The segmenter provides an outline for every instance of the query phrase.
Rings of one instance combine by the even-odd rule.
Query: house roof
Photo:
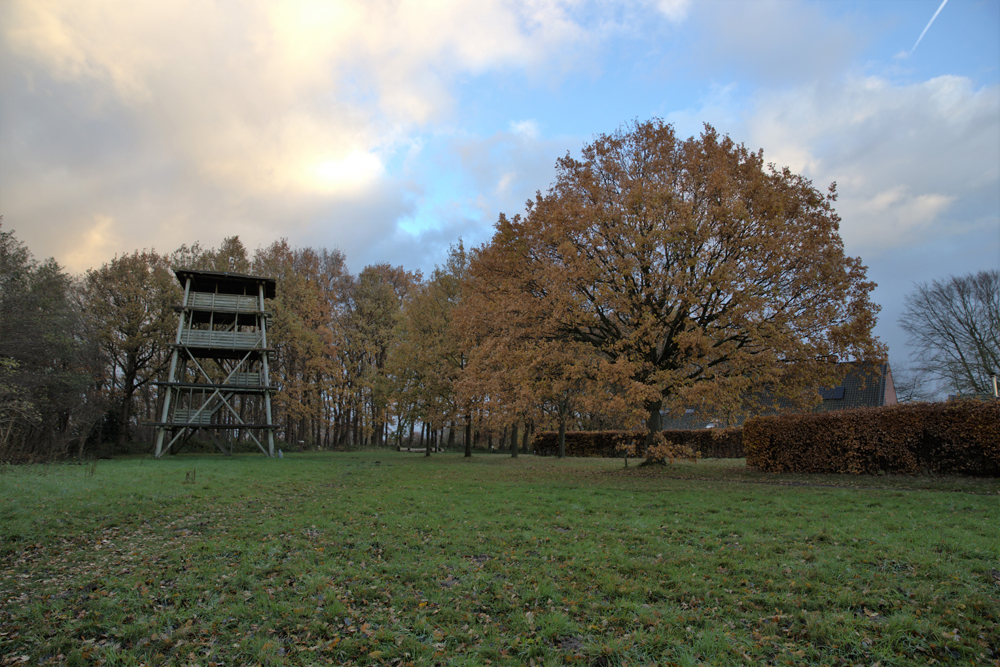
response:
[[[823,401],[814,408],[813,412],[824,412],[863,407],[875,407],[896,404],[897,399],[890,368],[888,363],[875,364],[860,362],[841,362],[844,369],[844,378],[838,386],[818,389]],[[680,430],[701,429],[714,426],[715,422],[708,419],[689,408],[684,415],[672,418],[665,416],[661,419],[661,425],[664,430]],[[741,425],[750,415],[741,415],[735,419],[732,425]],[[775,412],[769,409],[765,414]]]
[[[844,379],[838,387],[819,390],[824,400],[813,411],[824,412],[861,407],[876,407],[895,404],[897,400],[891,373],[888,363],[876,364],[848,363]]]

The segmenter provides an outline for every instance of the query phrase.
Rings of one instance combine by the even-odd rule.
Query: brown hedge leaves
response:
[[[769,472],[876,474],[883,472],[913,474],[921,472],[951,473],[971,475],[1000,476],[1000,402],[961,401],[949,403],[912,404],[825,413],[751,418],[743,427],[748,466]]]
[[[741,428],[724,429],[666,430],[661,432],[663,439],[677,448],[679,457],[687,448],[702,458],[743,458],[743,437]],[[641,456],[647,435],[643,432],[631,431],[601,431],[597,432],[566,432],[566,455],[576,457],[604,457],[611,458],[623,456],[622,447],[635,447],[630,456]],[[556,456],[558,444],[558,433],[553,431],[535,433],[533,444],[535,454],[542,456]]]

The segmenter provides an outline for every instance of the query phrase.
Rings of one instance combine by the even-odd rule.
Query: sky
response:
[[[354,1],[306,0],[169,0],[165,2],[8,0],[0,3],[0,215],[38,259],[52,257],[75,275],[139,248],[168,253],[185,243],[213,247],[234,234],[251,250],[285,237],[292,246],[340,249],[353,272],[382,261],[429,273],[460,237],[467,248],[486,242],[499,215],[523,212],[525,201],[553,184],[555,160],[632,121],[662,118],[685,137],[699,134],[705,123],[811,180],[821,191],[835,181],[846,253],[863,258],[882,310],[875,333],[888,344],[893,364],[906,363],[909,353],[899,322],[906,294],[918,283],[1000,267],[1000,0],[709,0],[414,0]]]

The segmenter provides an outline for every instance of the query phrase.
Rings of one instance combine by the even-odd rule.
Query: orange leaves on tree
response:
[[[546,194],[538,194],[523,216],[500,217],[492,241],[475,255],[470,271],[474,279],[476,330],[494,349],[482,347],[495,369],[492,392],[509,383],[508,402],[523,400],[518,391],[535,402],[558,387],[564,371],[586,362],[597,371],[587,378],[606,393],[646,413],[647,447],[653,447],[661,410],[692,406],[716,414],[753,411],[762,389],[800,408],[820,399],[815,388],[837,382],[835,358],[881,359],[886,349],[871,335],[878,307],[868,299],[873,286],[860,259],[845,256],[834,209],[835,187],[822,194],[806,178],[764,163],[762,152],[753,153],[707,125],[700,136],[681,141],[670,125],[657,120],[629,125],[586,146],[579,160],[568,155],[557,162],[557,180]],[[541,367],[529,360],[541,357],[560,369],[544,368],[540,385],[533,389],[524,374]]]

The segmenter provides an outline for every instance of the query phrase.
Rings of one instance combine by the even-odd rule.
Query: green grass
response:
[[[621,460],[436,455],[370,453],[293,454],[276,461],[257,456],[118,460],[89,464],[0,468],[0,664],[143,664],[633,665],[801,664],[853,665],[996,664],[1000,656],[1000,481],[941,477],[778,476],[747,471],[740,461],[705,461],[662,468],[623,468]]]

